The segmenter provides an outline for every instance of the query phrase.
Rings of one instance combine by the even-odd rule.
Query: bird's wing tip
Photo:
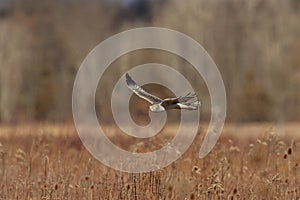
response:
[[[135,83],[128,73],[126,73],[126,82],[128,86],[133,85],[135,85]]]
[[[131,78],[127,72],[126,75],[126,80],[127,80]]]

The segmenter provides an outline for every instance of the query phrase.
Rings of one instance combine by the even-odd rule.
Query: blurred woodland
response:
[[[216,63],[223,77],[226,89],[228,103],[227,120],[236,122],[247,121],[293,121],[300,120],[300,91],[300,0],[253,0],[249,1],[235,0],[215,0],[211,1],[203,0],[141,0],[137,1],[57,0],[2,0],[0,4],[0,123],[14,123],[22,121],[46,121],[63,122],[72,120],[71,99],[74,79],[79,66],[88,53],[99,43],[112,35],[132,28],[148,26],[157,26],[173,29],[184,33],[196,40],[205,48]],[[113,63],[99,84],[101,94],[96,95],[109,96],[115,83],[121,75],[134,66],[150,62],[158,62],[174,67],[183,73],[191,82],[198,94],[203,105],[210,105],[208,91],[200,76],[196,75],[189,64],[184,60],[166,52],[160,52],[153,50],[141,50],[121,57]],[[112,119],[110,108],[106,103],[96,98],[96,108],[108,122]],[[205,120],[210,118],[210,106],[202,106],[201,115]],[[142,102],[141,106],[135,109],[139,115],[147,113],[147,106]]]

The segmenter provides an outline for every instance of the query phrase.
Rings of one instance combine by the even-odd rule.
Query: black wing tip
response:
[[[126,75],[126,81],[127,85],[135,85],[135,83],[131,77],[127,72]]]
[[[132,80],[132,79],[128,73],[126,73],[126,81],[131,80]]]

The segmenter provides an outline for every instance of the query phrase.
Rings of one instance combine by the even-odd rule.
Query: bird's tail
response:
[[[201,104],[198,100],[194,100],[196,101],[188,102],[182,102],[177,104],[179,105],[181,109],[193,110],[197,110],[198,108]]]
[[[188,93],[188,94],[182,97],[180,97],[178,98],[178,102],[184,105],[192,107],[199,107],[201,105],[197,98],[196,93]]]

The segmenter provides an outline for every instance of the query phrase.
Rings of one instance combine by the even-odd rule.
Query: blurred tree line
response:
[[[235,121],[287,121],[300,119],[300,109],[296,109],[300,102],[300,94],[297,89],[300,84],[300,0],[254,0],[250,1],[230,0],[219,1],[191,0],[184,1],[176,0],[146,0],[126,5],[122,0],[114,2],[94,0],[87,1],[79,0],[13,0],[0,10],[0,122],[9,122],[41,120],[62,122],[72,119],[71,104],[71,97],[74,78],[81,63],[87,54],[100,42],[112,35],[131,28],[147,26],[157,26],[169,28],[183,32],[198,41],[208,52],[217,64],[225,82],[228,104],[228,120]],[[149,62],[157,62],[173,66],[180,71],[187,77],[198,92],[203,105],[209,105],[209,95],[203,81],[186,61],[166,52],[159,52],[152,50],[143,50],[121,57],[113,63],[110,69],[105,72],[105,77],[100,81],[101,93],[96,96],[109,96],[115,83],[122,74],[133,66]],[[108,105],[109,99],[104,102],[96,98],[96,108],[108,121],[112,120]],[[201,113],[203,119],[210,119],[210,106],[203,106]],[[141,114],[145,114],[146,106],[140,106],[136,111]]]

